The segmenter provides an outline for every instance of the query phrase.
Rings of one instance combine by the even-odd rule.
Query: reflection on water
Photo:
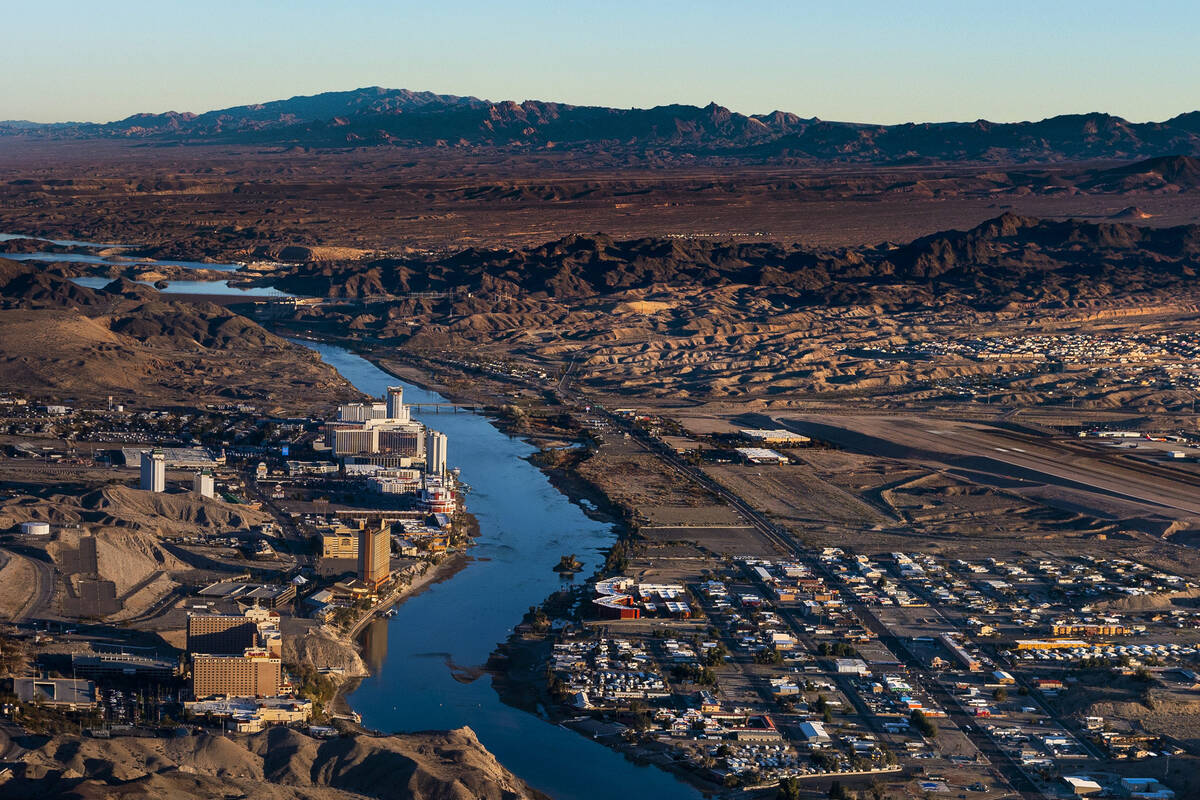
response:
[[[377,676],[383,668],[387,652],[388,636],[388,620],[384,618],[376,618],[367,625],[362,634],[363,658],[370,673]]]
[[[158,266],[171,266],[192,269],[205,269],[224,272],[234,272],[242,267],[238,264],[226,264],[160,259],[133,259],[116,256],[107,257],[89,254],[33,252],[29,253],[0,254],[1,257],[17,261],[36,261],[50,263],[76,263],[110,265],[126,267],[131,266],[152,269]],[[60,246],[102,249],[129,249],[131,245],[95,243],[75,240],[49,239],[10,233],[0,235],[0,241],[7,241],[17,239],[28,239]]]
[[[223,295],[253,297],[296,297],[272,287],[246,287],[230,286],[227,281],[180,281],[166,281],[166,286],[158,291],[169,294]],[[87,276],[70,279],[78,285],[94,289],[102,289],[114,279],[106,277]],[[150,286],[155,285],[147,281],[135,281],[140,284]]]
[[[52,239],[36,236],[31,236],[23,234],[0,233],[0,241],[7,241],[17,239],[26,239],[40,241],[60,246],[98,248],[126,248],[130,245],[99,243],[75,240]]]
[[[657,768],[636,765],[619,753],[525,711],[504,705],[481,669],[498,642],[505,640],[530,606],[538,604],[560,587],[561,578],[552,568],[564,553],[574,553],[585,565],[584,575],[593,571],[616,536],[612,526],[591,519],[550,485],[548,479],[525,459],[535,450],[530,444],[502,433],[483,417],[472,413],[423,414],[423,421],[449,436],[449,459],[472,489],[467,502],[480,523],[480,534],[468,565],[450,579],[433,585],[399,605],[395,617],[372,624],[363,640],[369,661],[381,663],[348,699],[367,726],[387,731],[441,729],[470,726],[499,761],[535,787],[560,800],[609,800],[616,797],[674,800],[698,798],[700,793]],[[315,350],[362,391],[380,397],[388,385],[404,384],[407,402],[445,402],[441,396],[400,381],[341,348],[295,340]],[[386,649],[377,638],[383,623],[388,634]]]

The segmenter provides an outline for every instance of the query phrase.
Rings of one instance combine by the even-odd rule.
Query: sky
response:
[[[0,119],[111,121],[137,112],[194,111],[374,85],[505,100],[533,99],[619,107],[718,103],[743,113],[765,113],[778,109],[825,119],[889,124],[910,121],[1033,120],[1064,113],[1109,112],[1134,121],[1162,120],[1200,107],[1200,61],[1192,0],[1146,0],[1142,3],[1064,0],[964,0],[718,1],[698,0],[489,1],[327,0],[9,0],[0,16],[7,32],[0,53]]]

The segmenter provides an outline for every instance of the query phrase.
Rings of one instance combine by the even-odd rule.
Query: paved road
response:
[[[31,565],[33,572],[33,584],[29,589],[28,600],[13,617],[12,622],[22,622],[34,615],[42,612],[49,607],[52,599],[54,587],[54,576],[52,567],[44,562],[7,549],[0,549],[0,553],[7,559],[19,560]]]
[[[974,745],[1002,775],[1012,789],[1027,800],[1042,800],[1045,796],[1012,758],[1004,751],[961,710],[952,696],[923,662],[913,656],[902,643],[863,606],[851,602],[851,607],[893,653],[902,660],[910,673],[919,676],[922,683],[946,710],[950,720],[956,724]],[[779,548],[781,552],[795,557],[828,577],[832,578],[823,564],[785,530],[775,525],[736,494],[715,481],[700,469],[682,459],[665,445],[633,427],[624,419],[609,414],[609,420],[614,426],[629,433],[633,439],[695,483],[717,495],[742,515],[750,525]]]

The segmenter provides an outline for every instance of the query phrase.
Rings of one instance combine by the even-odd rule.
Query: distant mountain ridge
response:
[[[790,307],[875,305],[889,311],[937,308],[953,302],[988,311],[1015,304],[1081,305],[1158,292],[1191,295],[1200,269],[1200,225],[1153,228],[1120,223],[1046,220],[1006,213],[967,230],[946,230],[905,243],[826,250],[777,243],[646,238],[619,241],[603,234],[573,235],[522,250],[470,248],[445,257],[383,258],[359,262],[301,264],[274,273],[273,285],[288,291],[317,296],[368,297],[438,294],[556,300],[567,303],[680,287],[713,289],[742,286],[771,295],[771,303]]]
[[[1116,116],[1099,113],[1056,116],[1036,122],[996,123],[986,121],[880,125],[826,121],[778,111],[760,115],[743,115],[713,103],[706,106],[667,105],[646,109],[621,109],[537,101],[493,102],[475,97],[372,87],[234,107],[202,113],[139,114],[110,123],[62,123],[38,125],[22,121],[0,122],[0,137],[91,138],[124,139],[198,144],[207,142],[309,147],[400,146],[494,147],[507,149],[588,151],[631,156],[705,157],[754,162],[932,163],[937,162],[1034,162],[1148,158],[1170,154],[1200,156],[1200,111],[1185,113],[1163,122],[1133,123]]]

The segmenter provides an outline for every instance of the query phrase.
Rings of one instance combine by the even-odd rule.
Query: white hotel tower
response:
[[[160,492],[165,492],[165,470],[166,466],[164,454],[159,451],[143,451],[140,466],[140,488],[145,491]]]
[[[389,386],[387,389],[386,401],[387,409],[387,418],[389,422],[398,423],[408,423],[410,420],[410,413],[408,407],[404,405],[403,398],[403,386]]]
[[[447,435],[433,430],[428,430],[426,437],[426,474],[430,476],[441,476],[445,475],[447,463]]]

